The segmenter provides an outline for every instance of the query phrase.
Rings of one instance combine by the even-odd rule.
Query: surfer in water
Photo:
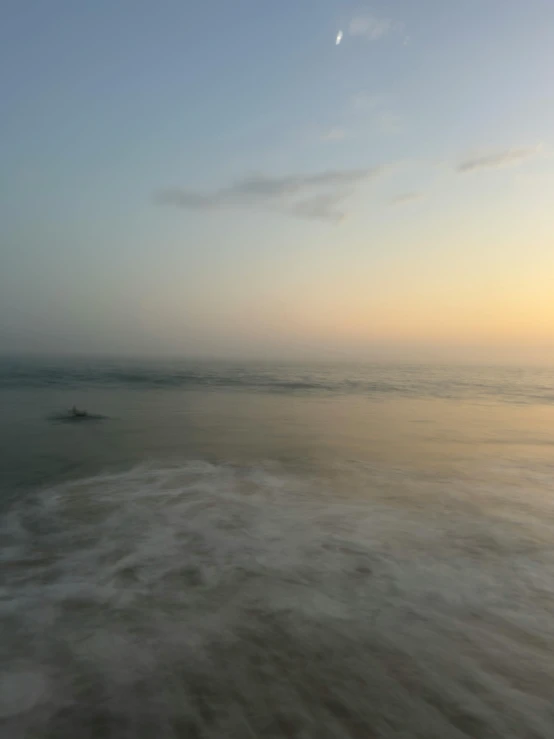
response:
[[[83,411],[76,409],[78,408],[74,405],[71,410],[71,411],[70,415],[75,418],[80,417],[78,418],[85,417],[89,414],[84,410]]]

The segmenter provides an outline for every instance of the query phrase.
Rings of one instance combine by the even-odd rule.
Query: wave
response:
[[[416,737],[431,739],[550,737],[554,716],[551,700],[554,586],[554,504],[544,493],[545,478],[525,476],[525,487],[513,469],[495,471],[495,483],[477,478],[442,481],[414,477],[401,470],[379,470],[361,465],[345,465],[326,478],[300,476],[278,465],[242,467],[198,461],[175,466],[142,466],[120,474],[107,474],[46,489],[13,505],[2,520],[0,557],[4,575],[0,599],[0,681],[0,714],[7,736],[66,737],[249,737]]]
[[[505,369],[374,365],[346,367],[305,367],[297,365],[268,366],[248,365],[225,365],[217,363],[119,363],[99,362],[51,363],[23,361],[2,361],[0,365],[0,389],[30,389],[128,388],[144,390],[163,389],[244,390],[269,393],[349,394],[372,397],[429,398],[453,400],[464,399],[472,402],[552,405],[554,401],[549,372],[538,370]]]
[[[250,389],[271,392],[317,391],[322,392],[393,392],[401,390],[390,383],[381,382],[353,381],[347,378],[325,377],[298,377],[296,372],[289,369],[272,371],[229,367],[215,368],[209,366],[195,370],[187,370],[171,368],[145,367],[132,370],[126,367],[116,367],[96,365],[89,367],[22,365],[0,365],[0,388],[60,388],[97,387],[125,387],[145,389],[182,388],[208,388]]]

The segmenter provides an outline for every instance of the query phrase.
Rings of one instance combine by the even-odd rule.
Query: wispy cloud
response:
[[[390,205],[395,206],[399,206],[420,201],[424,198],[423,194],[419,192],[410,192],[406,193],[400,194],[390,200]]]
[[[351,36],[363,37],[371,41],[375,41],[388,34],[392,27],[392,20],[388,18],[378,18],[369,14],[355,17],[351,20],[348,30]]]
[[[337,192],[330,192],[316,195],[296,203],[290,209],[291,214],[304,218],[340,221],[344,218],[346,214],[340,207],[345,196]]]
[[[340,207],[362,181],[377,177],[386,171],[386,167],[332,170],[311,174],[288,175],[279,177],[262,175],[253,175],[242,179],[232,184],[209,193],[205,193],[194,190],[178,188],[167,188],[156,193],[155,198],[157,203],[189,210],[209,210],[237,206],[275,210],[296,217],[337,221],[344,217],[345,213]]]
[[[484,169],[496,169],[512,165],[517,165],[539,153],[541,146],[530,148],[515,148],[499,152],[470,156],[463,160],[457,167],[458,173],[466,173]]]

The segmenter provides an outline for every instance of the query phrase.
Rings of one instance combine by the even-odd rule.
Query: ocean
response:
[[[294,738],[549,739],[554,735],[554,376],[553,368],[370,364],[298,364],[4,359],[0,363],[0,736],[12,739],[177,739]],[[91,418],[68,421],[66,413],[73,406],[87,409]]]

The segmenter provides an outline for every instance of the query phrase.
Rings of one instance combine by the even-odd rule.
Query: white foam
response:
[[[157,736],[241,737],[249,735],[293,736],[550,737],[554,718],[548,686],[554,684],[552,607],[554,603],[553,511],[542,477],[514,474],[514,469],[466,473],[456,480],[429,480],[399,471],[344,465],[330,477],[301,477],[275,465],[244,468],[199,462],[169,467],[148,466],[59,486],[15,506],[3,520],[1,554],[6,575],[0,601],[5,689],[0,708],[13,736],[32,730],[34,735],[89,736],[87,726],[97,723],[116,736]]]

